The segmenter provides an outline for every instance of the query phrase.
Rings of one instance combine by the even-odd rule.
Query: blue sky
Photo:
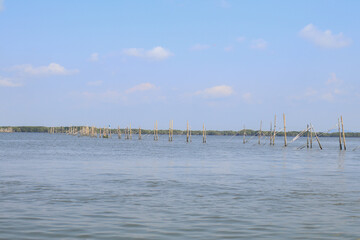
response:
[[[135,127],[152,128],[155,120],[159,120],[159,128],[168,128],[169,120],[174,119],[174,129],[184,129],[188,119],[193,129],[200,129],[204,121],[208,129],[242,129],[244,124],[249,128],[257,129],[261,120],[266,128],[277,113],[279,120],[285,112],[289,130],[299,130],[304,128],[308,122],[312,122],[316,128],[323,131],[334,127],[339,115],[343,115],[346,129],[360,131],[360,97],[359,60],[360,19],[358,15],[360,1],[233,1],[229,0],[187,1],[166,0],[162,1],[50,1],[0,0],[0,125],[39,125],[54,126],[67,125],[124,126],[130,123]]]

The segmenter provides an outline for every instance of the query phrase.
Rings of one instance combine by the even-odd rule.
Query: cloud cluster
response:
[[[195,92],[195,95],[201,96],[205,98],[221,98],[230,96],[234,94],[234,91],[232,87],[231,86],[223,85],[218,85],[220,86],[216,86]]]
[[[325,48],[340,48],[345,47],[350,45],[352,41],[351,39],[344,36],[341,32],[338,34],[334,34],[329,30],[322,31],[312,24],[309,24],[303,28],[300,32],[300,36],[318,46]]]
[[[0,87],[18,87],[22,86],[22,84],[13,82],[12,80],[8,78],[4,78],[0,76]]]
[[[156,88],[155,85],[154,85],[150,83],[142,83],[140,84],[135,86],[127,90],[126,89],[126,93],[142,92],[145,91],[151,90]]]
[[[125,49],[123,50],[123,54],[134,57],[144,58],[152,60],[164,60],[172,56],[174,54],[173,53],[166,49],[160,46],[157,46],[152,49],[148,50],[140,49],[142,48],[131,48]]]
[[[330,102],[334,101],[336,98],[346,93],[347,92],[342,80],[338,79],[335,73],[331,73],[330,78],[326,81],[322,87],[315,89],[311,87],[308,87],[305,91],[305,92],[297,96],[294,96],[293,99],[300,100],[306,100],[311,102],[314,101],[320,100]]]
[[[78,70],[68,70],[64,67],[59,64],[55,63],[51,63],[47,66],[34,67],[30,64],[18,65],[11,68],[11,70],[16,71],[29,75],[69,75],[74,74],[78,72]]]

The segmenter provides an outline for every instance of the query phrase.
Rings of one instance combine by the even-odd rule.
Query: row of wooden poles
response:
[[[76,127],[70,127],[65,133],[69,135],[80,136],[84,136],[104,138],[112,138],[112,133],[111,129],[105,127],[103,128],[98,128],[85,126],[79,129]],[[125,139],[127,140],[132,139],[132,130],[131,126],[124,128]],[[173,124],[173,120],[170,120],[169,127],[169,141],[171,142],[173,141],[174,131]],[[154,125],[154,132],[153,130],[154,141],[159,141],[158,128],[158,121],[156,121]],[[192,141],[191,136],[191,129],[187,121],[186,142],[188,143]],[[206,131],[205,124],[203,124],[203,130],[202,134],[203,138],[201,142],[206,143],[206,138],[207,136]],[[122,135],[120,127],[119,126],[117,130],[117,135],[120,140]],[[138,131],[138,139],[140,140],[142,139],[141,126]],[[48,129],[51,134],[55,133],[55,128],[52,127]]]
[[[93,126],[91,127],[86,126],[79,129],[76,127],[70,127],[66,132],[67,134],[74,135],[95,137],[104,138],[112,138],[112,133],[111,129],[107,128],[97,128]],[[307,125],[306,129],[300,132],[291,142],[291,143],[295,141],[306,133],[307,140],[306,147],[311,149],[313,146],[313,138],[315,137],[320,149],[323,149],[319,137],[311,123]],[[339,144],[340,150],[346,150],[346,143],[344,127],[342,115],[338,120]],[[270,136],[269,134],[270,145],[275,145],[275,140],[276,136],[279,131],[277,131],[277,124],[276,116],[275,114],[274,124],[270,123]],[[173,120],[170,120],[169,124],[168,139],[171,143],[173,140],[174,131],[173,124]],[[286,127],[286,118],[284,113],[283,115],[283,121],[284,143],[284,147],[288,146]],[[186,139],[186,143],[192,142],[192,133],[191,128],[187,120]],[[132,129],[130,123],[129,127],[124,128],[124,135],[126,140],[132,139]],[[158,128],[158,120],[154,124],[153,136],[155,141],[159,141]],[[262,131],[262,120],[260,123],[260,129],[258,133],[258,144],[261,145],[261,137],[265,136]],[[205,143],[208,141],[206,139],[207,135],[205,125],[203,123],[202,136],[202,142]],[[246,129],[244,125],[243,134],[243,141],[244,145],[247,142],[246,137]],[[119,139],[122,139],[122,134],[119,126],[117,130],[117,135]],[[141,140],[142,138],[141,132],[141,128],[139,128],[138,135],[138,139]],[[49,133],[55,133],[55,127],[49,128]]]
[[[312,148],[313,146],[313,140],[314,136],[315,138],[318,143],[320,149],[323,149],[318,136],[311,123],[307,124],[307,128],[298,134],[291,142],[295,141],[305,133],[307,134],[307,142],[306,147],[308,148]],[[342,116],[339,117],[337,127],[338,125],[339,141],[339,146],[340,150],[346,150],[346,144],[344,127],[343,120]],[[270,145],[275,145],[275,138],[277,133],[276,128],[276,115],[275,113],[274,124],[274,129],[272,123],[270,123]],[[284,147],[288,146],[286,127],[286,118],[284,113],[283,115],[283,119],[284,129],[283,127],[284,135]],[[261,137],[263,136],[262,131],[262,120],[260,123],[260,129],[258,133],[258,143],[260,146],[261,142]],[[246,129],[244,125],[243,134],[243,141],[244,145],[247,141],[246,140]]]

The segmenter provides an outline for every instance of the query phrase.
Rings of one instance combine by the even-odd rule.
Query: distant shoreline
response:
[[[43,133],[47,133],[52,127],[38,126],[0,126],[0,133],[5,132],[22,132]],[[206,130],[207,135],[228,136],[244,136],[244,130],[234,131],[236,130]],[[337,132],[328,133],[324,132],[317,132],[318,135],[322,137],[339,137],[339,133]],[[259,130],[246,129],[245,132],[247,136],[259,136]],[[72,127],[54,127],[55,133],[64,133]],[[360,137],[360,132],[346,132],[346,137]],[[178,130],[174,129],[173,131],[174,135],[186,135],[186,130]],[[301,131],[287,131],[286,134],[288,136],[294,136],[298,135]],[[141,134],[153,134],[153,130],[145,129],[141,129]],[[164,130],[159,129],[158,132],[159,135],[167,135],[169,130],[168,129]],[[192,130],[191,133],[193,135],[202,135],[202,130]],[[271,132],[269,131],[262,131],[261,134],[263,136],[269,136]],[[139,130],[138,128],[132,128],[132,134],[138,134]],[[277,136],[284,136],[284,132],[282,131],[276,133]],[[111,129],[111,134],[117,134],[117,129]],[[71,126],[79,130],[80,128],[85,126]],[[123,134],[126,129],[120,129]]]

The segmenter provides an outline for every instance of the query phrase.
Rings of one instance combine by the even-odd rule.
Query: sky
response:
[[[325,131],[336,127],[338,116],[343,115],[345,128],[352,131],[360,131],[360,46],[360,18],[358,14],[360,1],[271,1],[263,0],[245,1],[218,0],[196,1],[186,0],[92,1],[0,0],[0,126],[63,126],[78,125],[122,127],[129,126],[151,129],[157,119],[161,130],[169,127],[169,120],[174,120],[174,129],[185,129],[188,120],[192,129],[201,129],[204,122],[207,129],[228,130],[239,130],[243,128],[258,129],[262,120],[264,129],[268,129],[276,113],[278,127],[283,125],[282,114],[286,113],[287,130],[303,130],[310,121],[316,130]]]

